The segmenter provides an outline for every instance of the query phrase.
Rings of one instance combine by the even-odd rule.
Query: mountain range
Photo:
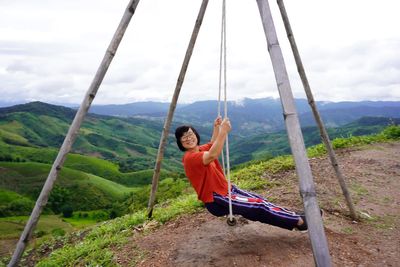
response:
[[[255,134],[266,132],[273,132],[284,129],[284,122],[282,114],[282,107],[279,99],[268,98],[256,99],[246,98],[240,101],[229,101],[227,104],[228,115],[237,134],[243,136],[247,136],[250,131]],[[322,101],[316,103],[326,126],[329,127],[336,127],[344,125],[365,116],[384,117],[400,117],[400,102],[396,101],[386,101],[330,102]],[[122,117],[133,117],[150,119],[163,121],[169,108],[169,104],[160,102],[139,102],[123,105],[96,105],[91,108],[90,112],[98,114]],[[184,123],[209,127],[217,114],[218,102],[213,100],[200,101],[189,104],[182,104],[177,106],[174,116],[174,121]],[[302,127],[311,126],[315,126],[315,122],[310,108],[306,99],[295,99],[296,108]]]
[[[124,200],[132,191],[144,193],[151,180],[165,113],[159,111],[152,113],[143,113],[130,117],[100,115],[91,113],[86,116],[71,152],[68,156],[56,185],[58,189],[58,195],[64,198],[68,196],[68,202],[76,210],[82,210],[103,208]],[[76,109],[39,102],[32,102],[0,109],[0,195],[17,196],[9,198],[15,199],[18,208],[24,206],[23,212],[28,212],[33,203],[25,200],[26,205],[17,201],[26,197],[32,200],[36,198],[63,141],[68,128],[74,117]],[[230,117],[234,126],[230,136],[231,166],[247,162],[290,153],[286,131],[277,125],[283,122],[279,102],[272,99],[266,100],[250,100],[242,104],[230,102]],[[398,103],[388,102],[372,102],[361,105],[353,103],[320,104],[322,112],[327,112],[336,124],[351,122],[336,128],[328,128],[331,138],[353,135],[362,135],[380,132],[387,125],[400,123],[399,116],[382,117],[389,115],[398,114]],[[205,142],[210,137],[212,120],[215,116],[215,101],[203,101],[184,106],[180,106],[176,113],[164,157],[161,178],[181,179],[183,175],[181,160],[182,154],[175,145],[173,130],[178,124],[190,122],[196,127]],[[320,143],[319,132],[315,126],[302,127],[305,144],[308,146]],[[9,207],[7,199],[3,204],[0,200],[0,214],[12,211],[13,207]],[[152,110],[153,103],[148,107],[142,103],[142,111]],[[307,102],[302,100],[299,110],[306,110]],[[170,187],[178,183],[169,179],[165,186]],[[59,198],[52,197],[55,212]],[[381,117],[365,117],[366,114],[377,114]],[[145,206],[146,200],[135,200]],[[354,121],[359,116],[364,116]]]

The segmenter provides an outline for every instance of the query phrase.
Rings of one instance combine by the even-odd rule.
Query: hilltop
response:
[[[227,226],[224,219],[213,217],[207,213],[191,192],[177,200],[172,199],[156,207],[153,220],[147,220],[145,212],[139,212],[106,222],[49,243],[44,243],[35,250],[28,252],[29,257],[24,260],[24,265],[29,266],[41,259],[37,266],[84,266],[88,264],[112,266],[240,266],[244,264],[255,266],[309,266],[314,263],[307,233],[293,232],[258,223],[241,220],[238,226],[232,228]],[[382,136],[334,140],[334,146],[347,147],[336,151],[361,220],[355,222],[350,219],[338,182],[325,155],[316,152],[321,146],[314,147],[310,152],[310,160],[320,205],[324,211],[324,223],[333,263],[338,266],[395,266],[399,265],[400,215],[398,207],[400,200],[398,189],[400,185],[400,142],[374,143],[374,140],[382,140]],[[292,209],[301,210],[302,206],[298,191],[298,181],[290,157],[280,157],[275,159],[250,165],[234,172],[234,182],[242,187],[250,189],[266,196],[273,202]],[[398,126],[385,133],[395,133],[398,139],[400,133]]]
[[[337,266],[399,266],[400,216],[400,196],[398,192],[400,185],[400,142],[374,145],[360,149],[343,149],[338,154],[344,174],[347,178],[358,211],[362,213],[362,221],[354,222],[347,216],[346,207],[334,173],[326,157],[314,158],[310,160],[317,189],[319,202],[324,211],[324,222],[333,264]],[[132,259],[138,259],[138,266],[313,266],[313,259],[308,235],[304,233],[292,232],[256,222],[242,221],[238,226],[231,228],[226,224],[224,219],[214,217],[205,212],[200,212],[194,215],[185,215],[146,234],[142,234],[134,230],[129,242],[115,253],[114,259],[123,266],[131,266]],[[271,175],[265,172],[269,179],[279,181],[280,185],[268,188],[263,193],[275,202],[288,207],[301,208],[295,172],[291,170]]]
[[[87,263],[104,265],[137,261],[151,262],[151,252],[144,246],[140,255],[126,253],[130,258],[119,257],[115,246],[134,251],[133,247],[124,245],[132,230],[138,239],[131,239],[135,246],[140,248],[141,232],[152,235],[152,231],[166,231],[163,240],[174,240],[168,233],[176,231],[177,238],[182,235],[176,242],[183,243],[188,240],[185,230],[196,233],[192,226],[193,222],[201,230],[198,234],[200,240],[204,230],[209,234],[221,232],[231,236],[231,229],[216,229],[222,222],[201,212],[191,217],[184,217],[174,220],[177,215],[202,210],[187,182],[181,174],[169,172],[163,174],[158,194],[158,203],[154,221],[147,221],[143,208],[147,205],[152,169],[130,172],[123,171],[123,165],[119,164],[106,156],[112,154],[119,159],[125,156],[131,157],[132,163],[138,159],[139,163],[154,161],[155,145],[159,131],[160,123],[136,118],[119,118],[100,115],[89,115],[83,126],[74,153],[69,155],[48,205],[52,212],[46,212],[47,228],[40,228],[34,233],[35,237],[47,236],[41,241],[43,249],[35,250],[26,261],[33,263],[39,259],[44,260],[41,250],[47,253],[62,246],[50,258],[57,258],[57,254],[63,255],[56,265],[63,265],[70,261],[73,266]],[[38,102],[0,109],[0,192],[0,216],[25,215],[30,211],[57,151],[57,147],[74,114],[74,110]],[[267,135],[252,135],[240,142],[233,142],[232,151],[242,159],[236,163],[252,160],[241,165],[236,165],[233,173],[241,187],[268,195],[273,202],[298,209],[302,209],[298,195],[297,183],[293,169],[293,161],[287,156],[270,159],[274,155],[269,151],[276,151],[278,155],[288,152],[286,132],[280,132]],[[351,135],[346,139],[341,138],[334,140],[334,147],[340,148],[399,139],[400,127],[392,125],[400,121],[393,118],[364,117],[341,128],[330,129],[331,137]],[[331,194],[326,188],[335,188],[337,183],[317,179],[317,184],[321,185],[323,194],[320,201],[328,216],[337,214],[346,222],[345,206],[338,190]],[[65,203],[75,212],[74,219],[85,220],[87,215],[98,222],[134,212],[116,220],[107,221],[100,225],[77,233],[68,225],[53,227],[54,223],[65,223],[64,218],[56,216]],[[2,238],[15,238],[24,223],[23,219],[10,217],[0,220],[0,233],[6,233]],[[352,192],[362,199],[371,189],[355,176],[350,176]],[[373,223],[378,222],[391,227],[398,217],[391,216],[375,217],[364,212],[365,220],[360,223]],[[307,146],[319,142],[318,133],[315,127],[302,128]],[[174,170],[181,169],[179,160],[181,153],[175,150],[167,155],[166,164]],[[180,248],[171,243],[159,249],[168,256],[162,264],[169,265],[168,260],[177,260],[167,252],[170,247],[175,255]],[[316,177],[330,177],[325,171],[330,167],[317,159]],[[323,154],[323,146],[317,145],[309,150],[312,162]],[[384,128],[383,132],[374,136],[356,137],[356,135],[380,132]],[[350,227],[338,230],[340,234],[356,231]],[[243,222],[244,236],[252,223]],[[384,204],[397,199],[385,196]],[[390,152],[393,159],[399,158],[396,153]],[[48,238],[56,238],[55,242],[47,243]],[[255,232],[264,231],[256,225]],[[201,131],[207,132],[207,127],[201,127]],[[267,229],[272,234],[277,229]],[[147,243],[159,242],[155,236],[153,241]],[[353,151],[343,150],[344,155]],[[137,136],[145,138],[138,142]],[[165,222],[167,226],[156,227]],[[351,173],[352,167],[345,166]],[[179,260],[171,263],[180,265]],[[362,166],[372,173],[368,166]],[[202,227],[210,222],[212,226]],[[388,149],[382,144],[381,150]],[[86,256],[75,258],[82,253]],[[397,184],[391,184],[392,188],[396,188]],[[266,157],[265,151],[272,154]],[[304,254],[308,246],[304,245]],[[236,242],[227,240],[228,244]],[[210,264],[216,261],[213,257]],[[138,146],[144,142],[146,146]],[[216,239],[209,235],[210,240]],[[328,227],[327,232],[333,230]],[[89,210],[94,212],[88,215]]]

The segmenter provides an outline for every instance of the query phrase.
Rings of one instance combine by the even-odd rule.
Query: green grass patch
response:
[[[393,202],[393,199],[390,197],[385,197],[382,199],[382,203],[385,204],[389,204]]]
[[[398,215],[388,215],[378,216],[376,215],[371,217],[364,220],[370,225],[378,229],[383,230],[392,230],[395,228],[396,220],[398,219]]]
[[[249,190],[256,190],[266,186],[273,187],[275,182],[270,181],[264,177],[264,174],[274,174],[285,170],[289,170],[294,168],[294,162],[292,156],[281,156],[262,162],[244,167],[245,168],[232,172],[232,181],[236,184],[241,188]]]
[[[129,186],[139,186],[151,183],[154,163],[150,164],[151,168],[143,170],[131,172],[121,172],[118,165],[113,162],[91,156],[69,153],[66,160],[64,167],[71,169],[80,171],[102,177],[108,180],[123,184]],[[41,147],[30,147],[11,145],[0,142],[0,161],[27,162],[53,164],[58,152],[58,149]],[[140,158],[131,158],[130,161],[135,162],[150,162],[149,158]],[[161,172],[161,179],[171,175],[171,172],[163,169]],[[170,159],[166,159],[165,165],[169,165],[176,166],[178,163]]]
[[[24,198],[23,196],[12,191],[5,190],[0,188],[0,206],[5,205],[11,202],[19,199]]]
[[[33,208],[34,204],[34,201],[26,197],[11,191],[0,189],[0,217],[5,217],[23,215],[29,214]]]
[[[36,266],[117,266],[113,258],[110,248],[120,246],[128,241],[128,237],[132,234],[131,229],[135,226],[141,225],[147,221],[146,211],[142,210],[130,215],[128,215],[105,222],[94,228],[85,236],[83,240],[76,244],[66,244],[63,248],[56,250],[50,254],[49,258],[41,260]],[[195,212],[204,205],[197,200],[197,195],[190,194],[155,207],[153,219],[155,222],[162,223],[175,218],[181,214]]]
[[[353,182],[350,186],[350,188],[356,195],[360,197],[362,196],[366,196],[368,194],[368,190],[361,184],[357,182]]]
[[[371,223],[378,229],[385,230],[393,230],[395,227],[396,220],[396,216],[392,215],[383,215],[385,216],[381,216],[375,221]]]
[[[88,174],[88,180],[87,182],[102,190],[105,194],[106,193],[116,199],[122,199],[126,197],[130,192],[133,192],[133,188],[127,187],[123,185],[119,184],[95,175]]]
[[[109,219],[108,214],[101,210],[96,210],[98,211],[75,211],[72,216],[73,217],[66,218],[62,218],[62,220],[72,225],[74,228],[81,229],[88,227],[88,226],[92,226],[100,222],[100,221],[104,221]]]
[[[110,206],[117,201],[121,201],[127,197],[134,189],[105,179],[94,175],[74,170],[64,167],[61,171],[55,185],[59,190],[53,190],[52,194],[61,193],[57,194],[62,198],[55,199],[50,196],[50,202],[48,206],[52,208],[54,212],[59,213],[54,209],[63,204],[69,204],[75,210],[88,210],[103,209]],[[14,190],[18,193],[27,196],[32,199],[36,199],[43,186],[51,167],[51,165],[31,162],[20,163],[12,162],[0,162],[1,173],[4,189],[9,191]]]
[[[25,225],[29,218],[28,216],[16,216],[10,217],[0,218],[0,238],[5,239],[15,238],[19,238],[20,235],[24,229]],[[52,230],[57,229],[62,229],[67,232],[71,232],[73,230],[72,226],[68,223],[64,222],[59,216],[55,215],[42,215],[39,220],[38,224],[35,230],[36,235],[42,236],[51,234]]]
[[[344,227],[342,230],[343,233],[348,234],[353,234],[354,233],[354,229],[351,227]]]

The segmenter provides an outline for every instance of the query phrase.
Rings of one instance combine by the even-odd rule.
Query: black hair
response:
[[[197,139],[197,145],[201,144],[200,143],[200,137],[198,133],[192,126],[188,125],[183,125],[176,128],[175,132],[176,142],[178,146],[181,151],[186,151],[186,150],[183,146],[181,142],[181,138],[184,134],[185,133],[191,129],[192,129],[193,133],[196,135]]]

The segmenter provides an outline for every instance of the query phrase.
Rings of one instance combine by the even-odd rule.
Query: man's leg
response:
[[[252,194],[246,194],[237,194],[240,192],[232,190],[232,205],[233,213],[241,215],[249,220],[258,221],[269,224],[279,227],[291,230],[297,226],[300,220],[300,216],[293,212],[286,209],[280,207],[269,202],[265,199],[258,197],[252,197]],[[214,205],[220,207],[220,211],[221,210],[229,211],[229,196],[222,196],[214,193]]]
[[[266,202],[264,203],[267,205],[274,208],[279,209],[283,211],[288,213],[295,214],[295,212],[291,211],[288,209],[281,207],[270,202],[265,198],[262,196],[255,193],[251,192],[241,189],[236,186],[232,185],[232,194],[236,194],[249,197],[252,198],[257,198],[261,199]]]

